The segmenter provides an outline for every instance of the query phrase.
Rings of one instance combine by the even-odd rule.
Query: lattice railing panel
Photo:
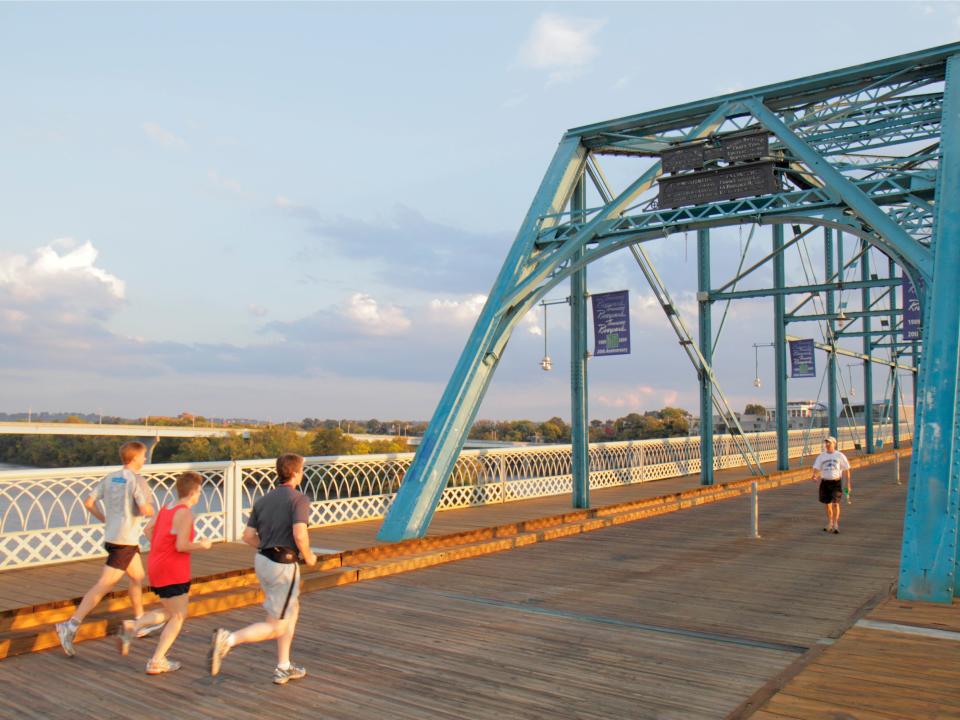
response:
[[[102,556],[102,525],[89,523],[81,501],[111,468],[81,468],[0,472],[0,569]],[[463,452],[440,499],[438,510],[451,509],[568,493],[572,490],[570,446],[532,446]],[[312,499],[310,522],[315,527],[383,518],[412,461],[413,453],[404,454],[307,458],[302,489]],[[274,461],[241,461],[234,463],[208,463],[147,466],[143,471],[159,504],[172,500],[176,476],[186,470],[195,470],[204,476],[202,499],[195,511],[199,536],[218,540],[239,538],[253,503],[275,485]],[[589,448],[590,486],[595,489],[700,473],[699,437],[677,438],[595,444]],[[789,455],[811,463],[828,431],[822,428],[789,432]],[[715,468],[743,467],[745,462],[728,436],[715,437]],[[776,460],[776,433],[749,433],[750,442],[763,463]],[[848,450],[863,442],[863,428],[840,428],[840,449]],[[875,428],[875,437],[886,445],[892,441],[892,428],[888,422]],[[911,438],[912,424],[900,425],[903,440]]]

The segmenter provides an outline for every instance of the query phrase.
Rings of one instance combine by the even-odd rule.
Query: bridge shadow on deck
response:
[[[824,534],[813,483],[792,485],[761,494],[761,540],[748,539],[747,500],[735,499],[563,539],[304,596],[294,655],[311,675],[282,689],[271,685],[272,646],[240,647],[226,659],[223,676],[215,681],[206,676],[203,659],[209,632],[218,625],[233,627],[261,618],[259,607],[191,620],[171,656],[185,661],[184,671],[168,677],[146,678],[140,674],[154,641],[136,643],[130,658],[119,658],[110,640],[80,644],[78,657],[68,661],[56,649],[0,662],[4,683],[0,713],[26,717],[211,717],[262,718],[265,714],[337,718],[722,718],[738,711],[759,691],[825,641],[836,639],[873,603],[887,594],[896,575],[905,487],[894,485],[889,463],[857,471],[854,505],[844,507],[841,536]]]

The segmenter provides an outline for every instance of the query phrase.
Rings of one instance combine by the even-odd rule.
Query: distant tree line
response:
[[[301,421],[274,425],[263,425],[254,432],[222,438],[162,438],[153,453],[153,462],[190,462],[272,458],[287,451],[304,455],[344,455],[405,452],[413,449],[405,438],[422,435],[428,423],[422,421],[392,420],[346,420],[305,418]],[[40,467],[72,467],[118,464],[118,447],[124,438],[91,436],[1,435],[0,440],[0,463]],[[614,420],[592,420],[588,429],[591,443],[678,436],[688,434],[690,415],[684,410],[666,407],[660,410],[629,414]],[[471,439],[537,443],[569,443],[571,436],[571,426],[558,416],[545,421],[517,420],[502,421],[478,420],[469,433]],[[184,413],[175,418],[150,416],[150,425],[209,425],[209,419]],[[60,422],[88,422],[88,416],[60,414]],[[144,423],[144,419],[134,420],[110,417],[117,424]],[[388,435],[390,439],[367,440],[352,435]],[[234,421],[226,425],[253,427],[258,421]]]

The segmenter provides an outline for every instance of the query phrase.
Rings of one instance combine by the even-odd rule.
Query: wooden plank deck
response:
[[[750,716],[755,720],[873,720],[943,720],[960,718],[960,601],[955,600],[952,606],[902,602],[891,598],[872,611],[837,642],[828,648],[791,680],[757,712]],[[891,626],[905,631],[890,630]]]
[[[274,652],[270,645],[240,647],[227,658],[221,678],[209,679],[203,660],[209,633],[217,626],[235,627],[262,617],[256,607],[191,620],[171,654],[186,664],[178,674],[150,679],[141,673],[154,641],[136,643],[129,658],[119,658],[110,639],[83,643],[72,661],[56,650],[11,658],[0,663],[0,716],[23,718],[95,717],[227,717],[243,719],[275,715],[332,718],[647,718],[689,720],[738,716],[773,681],[820,651],[822,643],[861,632],[847,629],[890,589],[896,574],[905,487],[893,484],[889,464],[858,470],[854,505],[843,507],[842,535],[824,534],[813,482],[787,486],[761,494],[761,540],[748,539],[748,500],[735,499],[514,550],[305,595],[294,653],[311,675],[283,688],[269,684]],[[930,672],[929,699],[949,685]],[[840,681],[821,691],[820,699],[829,709]],[[845,718],[840,709],[817,717]]]

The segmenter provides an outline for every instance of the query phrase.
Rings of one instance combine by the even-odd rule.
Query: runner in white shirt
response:
[[[842,452],[837,451],[837,440],[831,436],[824,440],[825,451],[820,453],[814,462],[811,479],[820,479],[819,494],[819,501],[825,505],[827,517],[827,526],[822,530],[835,534],[839,534],[840,503],[843,493],[842,481],[844,472],[846,476],[846,489],[849,494],[851,490],[851,467],[847,458]]]

